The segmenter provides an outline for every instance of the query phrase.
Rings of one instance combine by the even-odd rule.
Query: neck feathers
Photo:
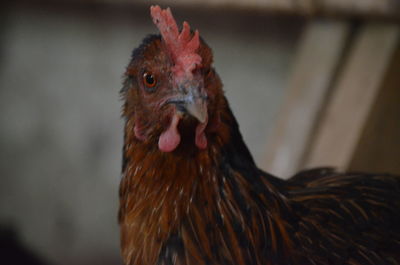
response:
[[[157,147],[149,148],[149,143],[138,141],[126,131],[124,151],[125,162],[120,189],[120,216],[122,251],[126,264],[145,265],[164,264],[208,264],[212,261],[219,261],[219,264],[265,264],[266,258],[277,258],[277,254],[283,246],[290,246],[286,223],[282,218],[282,211],[288,207],[276,189],[255,165],[251,156],[242,140],[236,121],[228,108],[225,116],[221,116],[221,123],[225,126],[215,134],[206,150],[188,152],[184,147],[171,153],[161,153]],[[260,253],[259,257],[248,253]]]

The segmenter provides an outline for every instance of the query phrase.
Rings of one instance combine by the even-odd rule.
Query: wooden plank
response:
[[[398,43],[395,56],[393,56],[392,63],[386,76],[385,76],[383,84],[372,110],[369,115],[368,120],[361,137],[349,167],[353,171],[358,171],[382,173],[400,174],[400,99],[400,88],[399,90],[400,78],[399,72],[400,66],[400,43]]]
[[[400,14],[400,6],[398,0],[245,0],[190,0],[160,0],[159,3],[170,5],[178,3],[186,5],[197,4],[206,5],[216,7],[225,6],[266,10],[292,12],[290,13],[309,14],[342,14],[365,15],[374,15],[398,17]]]
[[[334,14],[368,15],[393,17],[398,19],[400,15],[400,5],[398,0],[245,0],[247,1],[239,0],[158,0],[157,5],[176,7],[177,5],[184,6],[210,7],[225,8],[236,8],[278,12],[283,12],[301,14],[315,14],[319,15]],[[132,5],[138,4],[150,5],[149,0],[135,0],[137,1],[126,0],[54,0],[54,2],[76,3],[81,3],[85,4],[90,3],[105,3],[113,5],[127,4]],[[29,2],[41,2],[40,0]]]
[[[318,117],[318,114],[324,103],[345,45],[349,32],[350,27],[346,22],[334,21],[318,20],[312,22],[308,25],[300,42],[297,58],[295,60],[291,77],[288,84],[287,92],[279,118],[272,137],[269,141],[270,145],[267,149],[267,153],[264,166],[262,165],[266,170],[280,176],[289,176],[299,169],[311,135]]]
[[[334,166],[340,169],[347,169],[355,151],[359,139],[367,120],[368,115],[372,107],[384,76],[387,70],[400,35],[399,26],[392,24],[379,24],[371,23],[364,26],[359,34],[351,51],[349,59],[344,68],[333,94],[329,105],[317,131],[314,143],[311,146],[311,150],[305,166],[307,167],[324,166]]]
[[[339,13],[371,15],[380,15],[384,16],[389,15],[399,16],[399,2],[395,0],[339,0],[319,0],[314,2],[314,7],[322,13]]]

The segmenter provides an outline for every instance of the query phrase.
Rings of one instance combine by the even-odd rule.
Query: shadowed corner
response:
[[[48,265],[50,264],[26,245],[22,241],[19,235],[14,227],[4,225],[0,225],[0,255],[2,264],[25,265]]]

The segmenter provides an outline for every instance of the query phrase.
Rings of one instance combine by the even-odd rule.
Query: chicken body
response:
[[[299,173],[287,181],[281,180],[258,169],[240,134],[238,126],[223,93],[221,81],[212,66],[212,52],[203,40],[198,40],[198,48],[195,44],[197,33],[192,33],[180,38],[191,44],[173,46],[167,32],[174,31],[173,19],[169,12],[153,6],[152,11],[153,20],[161,31],[161,35],[151,35],[133,52],[132,59],[127,68],[122,94],[125,100],[123,115],[125,119],[122,178],[120,188],[120,204],[119,219],[121,230],[121,247],[125,264],[136,265],[180,264],[185,265],[242,265],[313,264],[317,265],[346,264],[400,264],[400,177],[387,175],[340,174],[330,169],[318,169]],[[181,56],[179,50],[189,46],[193,49]],[[164,20],[168,26],[165,32],[162,24]]]

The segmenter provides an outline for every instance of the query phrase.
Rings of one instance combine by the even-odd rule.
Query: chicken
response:
[[[328,168],[303,171],[285,181],[264,172],[257,168],[250,153],[243,140],[236,121],[225,98],[221,81],[212,65],[213,58],[211,49],[199,36],[199,31],[192,31],[185,21],[180,32],[169,8],[164,10],[154,5],[151,9],[151,17],[162,35],[149,35],[138,48],[133,51],[132,58],[126,70],[124,83],[121,92],[124,101],[123,116],[125,120],[123,156],[119,217],[122,254],[125,265],[256,265],[296,264],[301,265],[363,264],[400,264],[400,180],[399,176],[352,173],[338,173]]]

